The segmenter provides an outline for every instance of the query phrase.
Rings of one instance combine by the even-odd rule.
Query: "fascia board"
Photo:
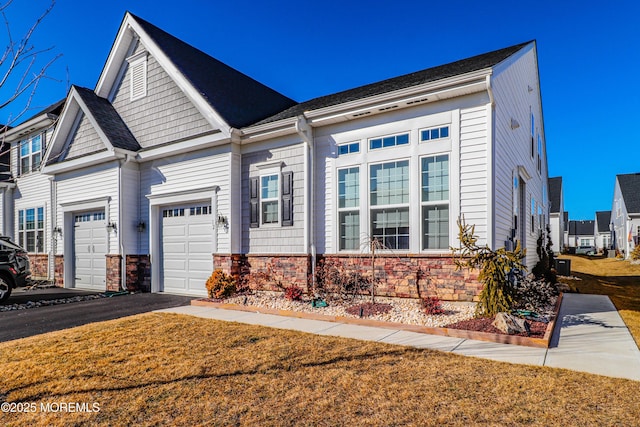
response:
[[[295,133],[295,125],[298,119],[297,117],[292,117],[274,122],[252,127],[244,128],[241,131],[241,143],[244,144],[267,139],[279,136]]]
[[[127,11],[120,27],[104,66],[95,89],[96,95],[107,98],[119,74],[122,62],[125,60],[131,42],[134,38],[134,34],[130,29],[130,24],[133,19]]]
[[[53,175],[83,168],[110,161],[120,159],[124,157],[122,154],[111,151],[102,151],[100,152],[70,160],[67,160],[63,162],[45,166],[41,169],[41,173],[47,175]]]
[[[17,127],[13,128],[5,133],[5,142],[12,142],[18,140],[27,135],[47,127],[53,123],[56,117],[49,114],[43,114],[23,123]]]
[[[215,133],[196,138],[190,139],[184,141],[168,143],[159,147],[152,147],[140,150],[136,153],[138,162],[150,161],[157,159],[199,150],[206,148],[215,147],[228,144],[232,141],[222,133]]]
[[[79,104],[71,98],[71,94],[75,93],[75,89],[72,87],[69,95],[61,113],[58,119],[58,123],[54,130],[53,134],[51,138],[51,142],[46,149],[42,164],[46,165],[49,160],[50,153],[54,151],[54,147],[58,147],[61,143],[63,146],[72,128],[77,114],[80,110]],[[60,140],[63,135],[64,139]]]

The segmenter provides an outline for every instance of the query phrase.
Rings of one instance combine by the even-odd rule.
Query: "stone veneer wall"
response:
[[[375,292],[380,296],[414,298],[433,296],[449,301],[477,301],[483,286],[478,281],[478,272],[464,269],[457,271],[451,255],[378,255],[375,264],[376,277],[382,279]],[[306,255],[233,255],[214,255],[214,268],[219,268],[237,278],[245,277],[252,273],[267,273],[286,286],[296,285],[308,290],[311,273],[311,258]],[[319,268],[325,264],[335,266],[345,273],[356,272],[370,276],[371,266],[371,257],[365,254],[353,254],[351,255],[323,255],[317,257],[317,264]]]
[[[44,280],[48,279],[48,262],[49,258],[48,254],[28,254],[29,262],[30,260],[31,276],[32,279]]]
[[[150,255],[126,255],[126,282],[127,290],[131,292],[137,291],[140,292],[151,292],[151,270]]]
[[[64,259],[63,255],[55,255],[54,260],[54,282],[55,286],[60,287],[64,287]]]
[[[118,254],[106,254],[106,291],[119,291],[121,282],[121,264],[122,256]]]

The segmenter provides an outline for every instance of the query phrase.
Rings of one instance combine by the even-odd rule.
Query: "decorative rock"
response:
[[[498,313],[492,325],[503,332],[507,334],[530,333],[530,328],[529,324],[526,320],[510,314],[508,313]]]

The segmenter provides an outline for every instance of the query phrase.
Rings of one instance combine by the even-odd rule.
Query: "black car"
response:
[[[9,297],[13,288],[20,286],[24,286],[31,273],[29,259],[25,250],[11,241],[8,237],[0,236],[0,303],[6,301]]]

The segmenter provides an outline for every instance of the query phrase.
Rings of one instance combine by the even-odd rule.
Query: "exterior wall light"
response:
[[[146,229],[146,223],[144,221],[140,221],[137,225],[136,227],[138,232],[143,233]]]
[[[109,222],[106,226],[107,233],[108,232],[115,232],[117,231],[117,227],[115,223],[113,222]]]

